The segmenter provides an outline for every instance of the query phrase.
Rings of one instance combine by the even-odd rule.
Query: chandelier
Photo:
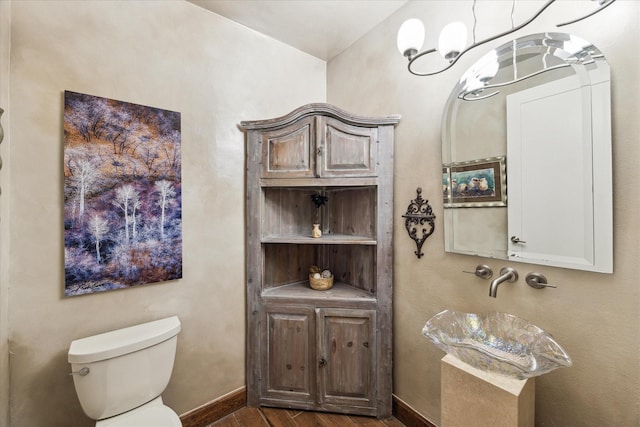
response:
[[[467,39],[467,29],[463,22],[452,22],[443,28],[439,36],[438,47],[420,51],[424,42],[425,31],[424,26],[420,20],[413,18],[404,22],[398,31],[397,44],[399,51],[409,60],[408,67],[409,72],[417,76],[429,76],[438,74],[450,68],[467,52],[474,48],[519,30],[531,23],[557,0],[549,0],[527,20],[517,26],[513,25],[513,13],[515,5],[515,0],[513,0],[511,14],[512,28],[506,31],[476,42],[475,37],[476,16],[475,11],[476,0],[474,0],[472,5],[474,31],[472,44],[466,47]],[[443,68],[428,72],[417,72],[412,68],[417,60],[438,51],[448,62]],[[557,27],[565,26],[582,20],[594,15],[614,3],[617,0],[597,0],[599,6],[588,14],[567,22],[559,23]]]

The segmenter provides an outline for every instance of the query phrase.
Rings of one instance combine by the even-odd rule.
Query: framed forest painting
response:
[[[64,92],[64,199],[65,295],[70,296],[104,291],[178,279],[182,277],[181,154],[181,114],[176,112],[68,91]]]

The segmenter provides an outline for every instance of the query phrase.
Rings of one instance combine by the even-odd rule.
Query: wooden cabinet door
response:
[[[318,333],[319,363],[318,373],[319,403],[361,407],[375,407],[375,341],[376,333],[375,310],[343,309],[317,309],[318,315]]]
[[[284,128],[265,132],[261,134],[262,154],[262,178],[302,178],[315,176],[315,145],[313,140],[315,135],[315,117],[309,117]]]
[[[273,305],[266,305],[266,338],[265,342],[266,352],[261,362],[263,367],[262,392],[263,399],[273,399],[297,402],[315,403],[316,397],[316,365],[315,330],[316,330],[314,309],[309,307]]]
[[[376,175],[378,132],[378,127],[362,127],[350,125],[329,117],[319,117],[318,134],[316,139],[317,169],[317,175],[324,177],[353,177],[372,176]]]

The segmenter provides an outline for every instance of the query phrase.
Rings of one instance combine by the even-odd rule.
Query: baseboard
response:
[[[246,407],[246,387],[242,387],[238,389],[188,412],[180,416],[183,427],[204,427],[242,408]]]
[[[409,427],[437,427],[436,425],[430,422],[409,405],[393,394],[392,411],[395,418],[406,426]]]
[[[204,427],[215,422],[236,411],[246,407],[246,387],[242,387],[238,389],[188,412],[180,416],[183,427]],[[408,427],[438,427],[430,422],[409,405],[401,400],[397,396],[393,395],[393,400],[392,405],[394,417]]]

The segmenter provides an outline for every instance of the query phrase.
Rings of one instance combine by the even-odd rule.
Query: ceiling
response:
[[[406,3],[408,0],[186,0],[199,6],[273,38],[323,60],[328,61],[348,47]]]

